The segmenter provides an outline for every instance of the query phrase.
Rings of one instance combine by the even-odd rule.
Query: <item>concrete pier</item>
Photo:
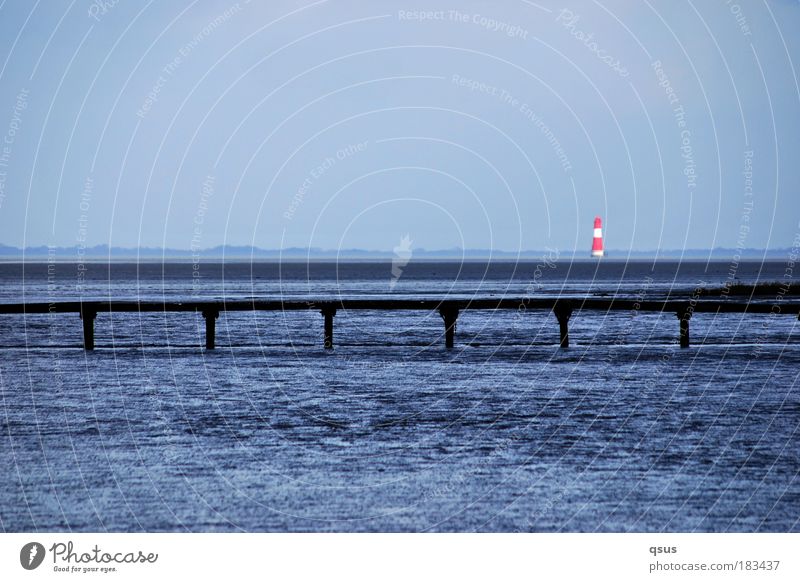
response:
[[[689,322],[692,316],[693,311],[692,307],[687,305],[679,309],[675,315],[679,318],[680,336],[679,344],[683,348],[688,348],[690,344],[689,326]]]
[[[334,345],[333,338],[333,319],[336,314],[336,308],[332,307],[326,307],[321,310],[321,313],[324,317],[324,340],[323,344],[325,349],[333,349]]]
[[[445,329],[445,342],[446,348],[453,348],[455,343],[455,338],[456,324],[459,313],[459,309],[455,306],[451,305],[444,305],[439,308],[440,315],[444,321]]]
[[[80,310],[80,316],[82,320],[84,343],[84,349],[87,351],[93,351],[95,346],[94,335],[94,322],[97,314],[96,310],[90,307],[84,307],[82,306]]]
[[[216,320],[219,316],[219,310],[215,309],[203,309],[202,314],[205,320],[205,328],[206,342],[205,346],[207,350],[215,350],[215,326]]]
[[[560,348],[569,348],[569,338],[568,323],[573,311],[572,301],[568,300],[558,300],[552,309],[559,323],[560,333]]]
[[[553,311],[559,323],[559,344],[563,349],[570,346],[568,323],[574,311],[601,312],[615,311],[672,313],[680,320],[678,345],[689,348],[689,321],[695,313],[724,313],[788,315],[800,316],[800,301],[782,301],[779,306],[765,301],[697,300],[643,300],[571,296],[567,297],[449,299],[445,300],[427,299],[414,300],[387,298],[375,299],[344,299],[332,301],[314,301],[250,300],[169,302],[159,301],[108,301],[0,304],[0,314],[22,315],[45,314],[78,314],[82,320],[85,351],[95,350],[95,337],[94,322],[98,314],[126,312],[135,313],[166,312],[202,314],[205,319],[205,346],[209,351],[215,349],[215,330],[216,320],[221,312],[244,311],[268,311],[283,312],[317,310],[324,316],[324,347],[331,350],[334,346],[333,320],[338,310],[355,311],[390,311],[399,310],[438,311],[445,324],[445,347],[452,349],[455,345],[458,318],[461,312],[469,310],[514,310],[520,313],[532,311]]]

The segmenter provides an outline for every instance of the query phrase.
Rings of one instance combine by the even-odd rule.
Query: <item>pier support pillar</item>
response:
[[[692,316],[692,311],[691,307],[687,306],[679,309],[676,314],[680,321],[680,348],[688,348],[690,344],[689,321]]]
[[[205,346],[207,350],[215,350],[215,322],[219,315],[219,310],[210,309],[208,310],[203,310],[202,314],[205,320],[206,344]]]
[[[94,336],[94,322],[97,314],[96,310],[86,307],[81,307],[80,317],[82,318],[84,342],[84,350],[89,351],[94,350],[95,345]]]
[[[454,337],[456,329],[456,323],[459,313],[459,308],[452,306],[443,306],[439,308],[439,312],[444,321],[445,329],[445,340],[446,348],[454,348]]]
[[[333,349],[334,345],[333,340],[333,319],[336,314],[336,308],[330,307],[326,307],[321,310],[321,313],[324,317],[324,349]]]
[[[568,300],[557,300],[553,308],[553,311],[559,323],[560,331],[560,348],[569,348],[569,338],[568,323],[573,311],[572,303]]]

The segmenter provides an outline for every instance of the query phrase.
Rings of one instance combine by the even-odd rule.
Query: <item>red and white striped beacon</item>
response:
[[[594,232],[591,256],[598,258],[604,257],[605,253],[604,251],[602,231],[602,219],[597,215],[594,220]]]

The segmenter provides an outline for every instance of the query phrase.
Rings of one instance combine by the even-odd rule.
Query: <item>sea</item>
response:
[[[780,309],[794,298],[774,290],[755,299],[775,306],[770,314],[696,313],[690,321],[691,347],[680,349],[676,314],[635,310],[574,312],[570,321],[570,348],[559,348],[558,321],[548,310],[463,311],[458,319],[454,349],[445,349],[443,321],[436,311],[338,311],[334,321],[335,349],[323,349],[323,317],[316,311],[222,313],[217,323],[217,350],[204,350],[204,318],[194,313],[100,313],[95,322],[96,350],[84,352],[78,314],[0,314],[0,528],[8,532],[673,532],[795,532],[800,531],[800,321]],[[544,254],[539,260],[442,262],[413,260],[289,262],[4,263],[0,265],[0,303],[118,300],[168,301],[248,299],[618,297],[646,299],[693,296],[697,289],[790,280],[792,265],[786,261],[568,261]]]

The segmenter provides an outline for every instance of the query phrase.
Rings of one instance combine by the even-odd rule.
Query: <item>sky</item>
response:
[[[594,217],[602,216],[607,249],[789,248],[800,233],[800,90],[797,79],[799,3],[787,0],[680,0],[531,2],[526,0],[390,1],[254,1],[0,0],[0,244],[18,247],[92,245],[194,249],[226,245],[386,250],[395,248],[589,251]]]

